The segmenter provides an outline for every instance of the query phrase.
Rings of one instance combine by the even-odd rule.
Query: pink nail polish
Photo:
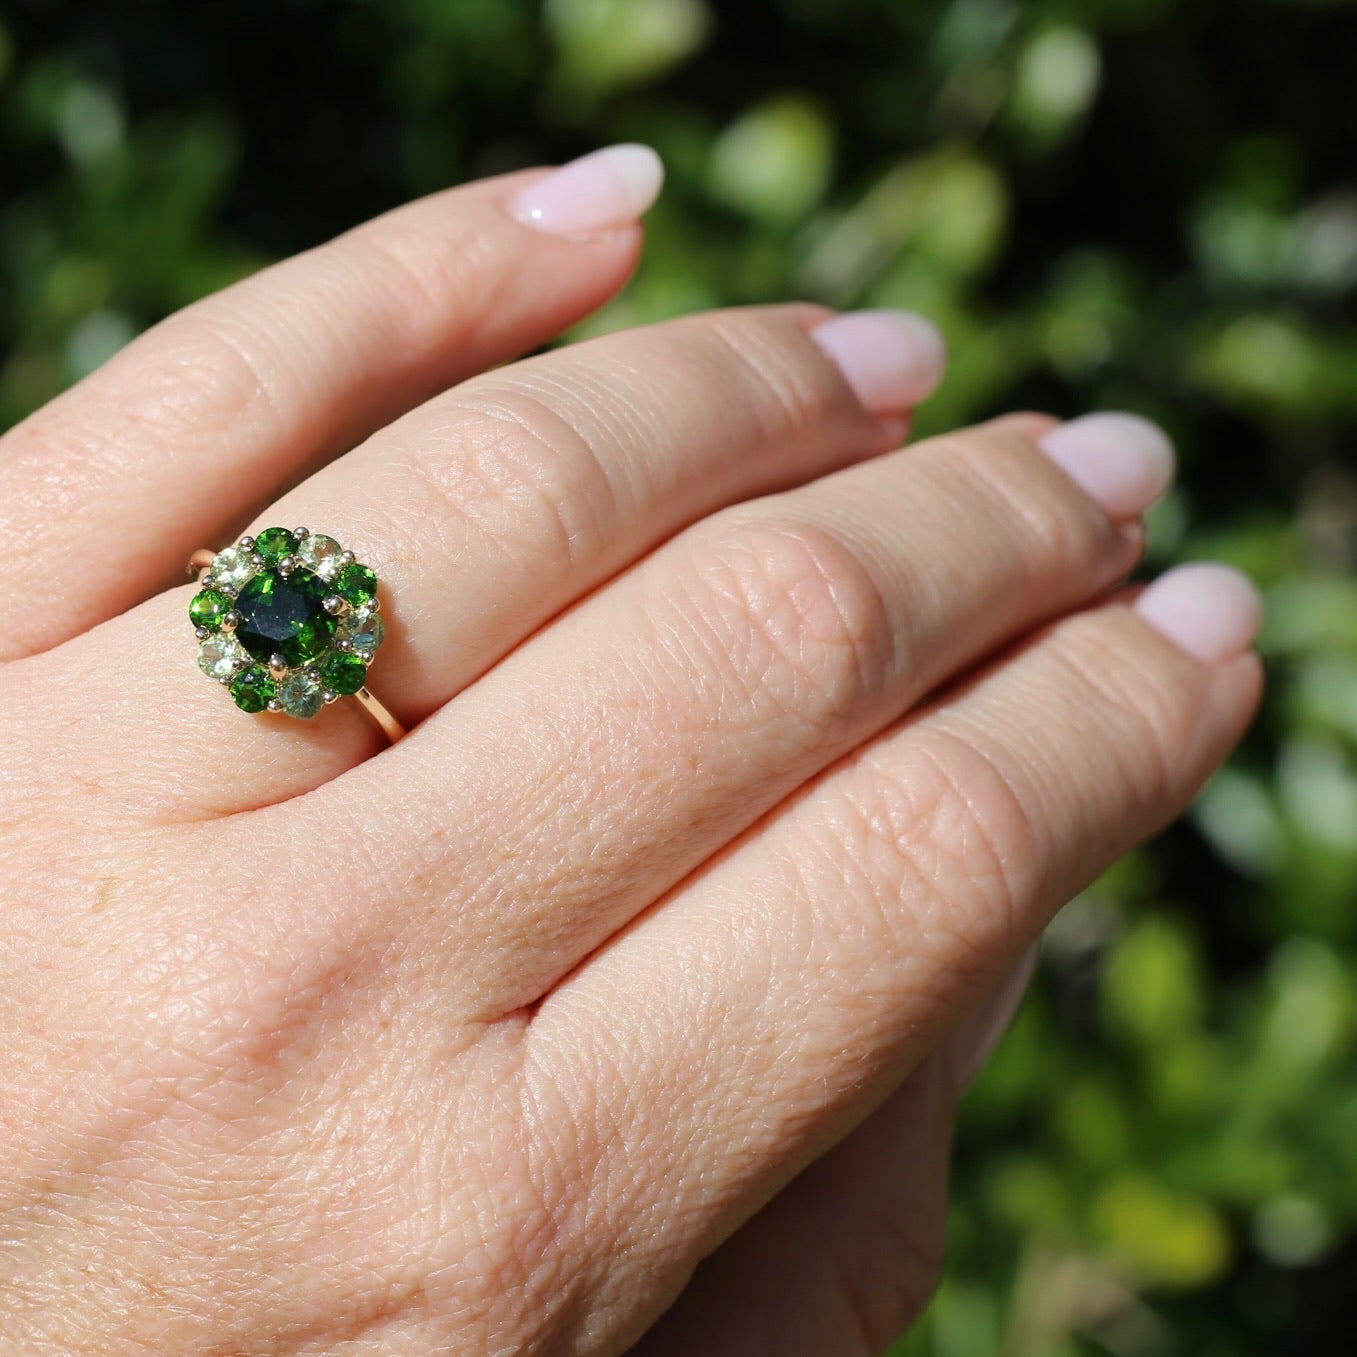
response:
[[[1039,944],[1033,944],[994,991],[947,1038],[951,1066],[958,1088],[965,1088],[974,1081],[1011,1025],[1027,992],[1037,963]]]
[[[1181,566],[1170,571],[1147,588],[1134,605],[1136,612],[1188,655],[1209,664],[1221,663],[1241,656],[1252,646],[1262,622],[1262,603],[1257,589],[1249,579],[1236,570],[1219,564],[1206,563]]]
[[[946,344],[936,327],[922,317],[903,311],[877,310],[842,314],[823,322],[811,332],[811,338],[837,366],[865,408],[881,417],[908,411],[931,395],[941,382],[946,366]]]
[[[1151,506],[1171,486],[1176,462],[1170,440],[1157,426],[1136,415],[1110,412],[1088,415],[1060,425],[1042,438],[1039,445],[1085,492],[1115,518],[1135,518]]]
[[[584,237],[605,233],[634,223],[653,205],[663,185],[664,171],[660,158],[652,148],[636,144],[621,144],[602,149],[569,163],[530,185],[506,205],[510,215],[525,225],[559,237]]]

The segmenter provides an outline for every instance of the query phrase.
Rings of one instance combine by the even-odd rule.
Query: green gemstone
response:
[[[218,680],[229,679],[234,675],[237,665],[249,661],[246,652],[230,634],[221,633],[207,637],[201,643],[199,649],[199,666],[208,676]]]
[[[321,534],[312,533],[302,540],[297,551],[297,556],[305,568],[325,578],[333,577],[342,567],[343,548],[334,538]]]
[[[338,652],[329,657],[322,666],[321,675],[325,688],[341,695],[351,695],[363,687],[366,680],[366,665],[358,655]]]
[[[248,713],[256,713],[265,709],[269,701],[273,699],[276,691],[275,684],[269,672],[264,666],[256,664],[241,673],[229,686],[230,693],[237,706]]]
[[[236,591],[257,571],[250,553],[238,547],[228,547],[217,553],[210,568],[214,580]]]
[[[230,597],[218,590],[209,588],[201,591],[191,600],[189,607],[189,617],[195,627],[202,627],[212,631],[218,630],[225,615],[231,610],[233,605]]]
[[[337,635],[339,639],[367,658],[371,658],[384,639],[384,624],[380,615],[367,606],[361,606],[341,617]]]
[[[277,697],[282,711],[288,715],[300,719],[313,718],[323,707],[323,690],[321,684],[306,671],[298,671],[282,679],[278,686]]]
[[[355,606],[369,603],[376,594],[378,584],[377,576],[370,568],[359,563],[352,563],[344,568],[337,577],[334,583],[335,592]]]
[[[264,530],[255,539],[255,550],[264,560],[267,565],[275,565],[285,557],[294,554],[299,543],[294,533],[287,529],[275,527]]]
[[[329,584],[309,571],[298,569],[285,576],[279,570],[264,570],[248,581],[233,603],[241,618],[235,632],[236,638],[249,654],[259,661],[268,662],[276,653],[292,668],[308,664],[330,648],[337,625],[336,619],[324,609],[324,599],[332,593]]]

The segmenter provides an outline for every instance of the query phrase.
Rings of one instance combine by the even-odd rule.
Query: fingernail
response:
[[[567,237],[589,236],[615,230],[634,223],[655,203],[664,182],[664,167],[657,153],[647,145],[621,144],[595,151],[558,169],[529,186],[506,206],[510,214],[522,223],[552,235]]]
[[[1040,439],[1040,446],[1085,492],[1115,518],[1131,518],[1144,512],[1171,486],[1175,470],[1175,456],[1169,439],[1157,426],[1138,416],[1122,413],[1097,413],[1066,422]]]
[[[930,396],[941,382],[946,364],[946,344],[936,327],[918,315],[902,311],[874,310],[839,315],[818,325],[811,333],[811,337],[838,368],[865,408],[875,415],[888,416],[909,410]]]
[[[975,1080],[1012,1024],[1026,994],[1036,965],[1039,944],[1029,948],[1003,981],[949,1037],[949,1052],[953,1073],[959,1088],[965,1088]]]
[[[1135,602],[1135,610],[1149,623],[1188,654],[1208,664],[1221,663],[1239,657],[1250,649],[1261,627],[1262,603],[1258,590],[1246,576],[1227,566],[1210,563],[1177,566],[1148,587]]]

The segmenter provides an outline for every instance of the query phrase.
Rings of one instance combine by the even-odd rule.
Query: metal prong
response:
[[[294,529],[294,536],[300,541],[310,535],[309,529],[305,527],[298,527]]]
[[[195,630],[195,636],[201,640],[205,639],[211,634],[208,628],[204,627],[197,627]]]
[[[279,654],[275,654],[270,657],[268,665],[271,675],[276,678],[283,676],[287,671],[289,666],[285,658]]]
[[[348,565],[354,563],[356,559],[355,554],[351,551],[344,551],[339,558],[342,565]]]
[[[270,700],[267,704],[267,709],[271,712],[280,712],[282,709],[281,702],[276,698]]]
[[[207,589],[215,587],[217,583],[214,576],[209,573],[203,576],[199,581],[199,587],[202,589]]]
[[[333,703],[338,700],[339,694],[331,690],[327,689],[323,691],[323,702],[328,705]]]
[[[252,552],[256,540],[251,536],[246,535],[240,538],[238,544],[239,548],[247,553]]]
[[[278,569],[285,577],[292,573],[299,567],[299,563],[295,557],[289,555],[282,558],[279,563]]]
[[[332,615],[341,615],[350,610],[351,605],[344,599],[336,595],[331,595],[324,598],[323,603],[324,609]]]
[[[266,563],[262,554],[256,552],[251,555],[251,563],[256,570],[262,570]]]
[[[233,609],[225,615],[222,621],[222,627],[227,630],[234,631],[243,621],[243,616],[237,611]]]

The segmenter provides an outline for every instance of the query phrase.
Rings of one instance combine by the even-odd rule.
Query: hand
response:
[[[1123,851],[1178,813],[1241,733],[1258,697],[1255,599],[1238,577],[1206,566],[1109,598],[1142,549],[1138,515],[1169,479],[1163,436],[1130,417],[1015,417],[899,451],[911,408],[940,378],[941,345],[923,321],[795,306],[711,314],[594,340],[501,368],[605,301],[631,270],[658,169],[636,148],[443,193],[390,214],[172,316],[0,444],[3,937],[0,958],[0,1345],[6,1353],[614,1354],[870,1354],[922,1304],[938,1264],[952,1108],[1012,994],[990,1000],[1057,907]],[[243,715],[197,671],[186,585],[160,590],[194,549],[273,524],[305,524],[361,547],[390,590],[373,684],[413,733],[390,749],[354,702],[307,720]]]

